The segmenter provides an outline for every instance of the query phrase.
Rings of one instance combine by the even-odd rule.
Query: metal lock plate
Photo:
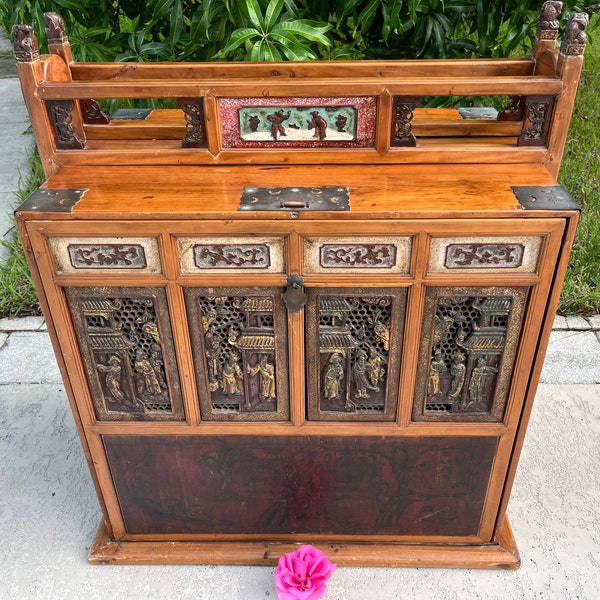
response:
[[[349,211],[349,188],[345,186],[326,186],[322,187],[245,187],[240,200],[239,210],[262,211]]]

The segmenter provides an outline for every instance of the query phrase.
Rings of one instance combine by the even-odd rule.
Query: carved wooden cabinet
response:
[[[349,63],[343,73],[333,64],[251,65],[135,66],[73,64],[66,39],[52,28],[50,57],[29,54],[32,31],[21,28],[20,74],[49,180],[17,211],[18,222],[105,518],[89,554],[93,562],[223,562],[269,564],[299,543],[319,544],[336,563],[515,568],[520,560],[505,514],[578,217],[578,207],[555,181],[582,59],[574,41],[560,52],[540,33],[534,61],[445,61],[429,63]],[[502,119],[461,120],[454,109],[418,109],[418,96],[445,93],[453,76],[452,95],[518,94]],[[153,94],[178,98],[181,109],[154,110],[142,121],[92,120],[89,98],[149,97]],[[546,93],[553,111],[531,108]],[[65,103],[67,119],[56,115],[57,101]]]

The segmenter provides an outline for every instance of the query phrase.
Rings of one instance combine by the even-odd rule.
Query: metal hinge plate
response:
[[[349,188],[344,186],[326,186],[322,187],[245,187],[240,200],[239,210],[262,211],[349,211]]]

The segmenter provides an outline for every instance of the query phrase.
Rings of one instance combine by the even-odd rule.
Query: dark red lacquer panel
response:
[[[103,436],[127,531],[138,533],[256,534],[268,537],[280,534],[421,535],[465,536],[477,534],[497,441],[491,437],[401,438],[392,437],[173,436]]]

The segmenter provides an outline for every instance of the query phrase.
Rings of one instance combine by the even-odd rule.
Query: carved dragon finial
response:
[[[574,13],[568,22],[565,31],[565,36],[560,49],[561,54],[568,56],[579,56],[584,54],[587,38],[585,31],[589,23],[589,17],[587,13]]]
[[[39,58],[39,44],[34,29],[30,25],[18,24],[13,26],[12,31],[12,35],[14,39],[13,49],[16,60],[20,62],[33,62]]]
[[[68,38],[66,34],[66,29],[64,20],[58,13],[52,12],[46,12],[44,15],[44,19],[46,26],[46,31],[49,44],[61,44],[67,42]]]
[[[540,18],[537,36],[538,40],[555,40],[558,38],[559,28],[560,24],[558,18],[562,11],[564,2],[551,0],[544,2],[540,11]]]

